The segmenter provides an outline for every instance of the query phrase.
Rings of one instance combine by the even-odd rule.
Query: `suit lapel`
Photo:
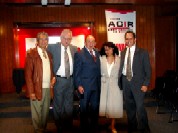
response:
[[[92,58],[92,57],[87,49],[84,47],[84,52],[87,57],[88,58]]]
[[[55,49],[59,59],[61,59],[61,43],[58,43],[57,46],[57,48]]]
[[[69,45],[69,47],[71,54],[73,61],[74,59],[75,50],[74,47],[71,45]]]
[[[94,48],[96,58],[96,62],[100,61],[99,60],[100,55],[99,54],[97,50],[95,49]]]
[[[133,66],[135,61],[136,61],[139,51],[139,48],[137,47],[136,46],[135,51],[133,56],[133,60],[132,65]],[[133,67],[132,66],[132,68],[133,68]]]

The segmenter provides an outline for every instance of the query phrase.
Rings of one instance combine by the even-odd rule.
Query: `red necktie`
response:
[[[96,57],[93,53],[93,51],[90,51],[91,56],[92,56],[94,61],[96,62]]]

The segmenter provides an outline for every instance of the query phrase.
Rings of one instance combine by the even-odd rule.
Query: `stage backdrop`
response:
[[[116,44],[116,45],[119,49],[121,51],[126,47],[124,37],[125,32],[128,30],[133,30],[136,34],[136,13],[135,11],[121,10],[112,9],[108,9],[106,10],[105,11],[106,18],[107,30],[107,37],[108,41],[110,41]]]
[[[36,41],[36,36],[38,32],[44,31],[48,33],[49,37],[49,45],[54,44],[58,42],[60,42],[60,37],[61,31],[66,27],[61,27],[57,28],[39,28],[31,29],[27,28],[23,29],[24,28],[18,29],[13,29],[19,31],[15,32],[18,39],[17,41],[19,48],[18,46],[19,58],[19,64],[18,68],[24,68],[26,55],[26,51],[31,48],[35,47]],[[71,43],[79,48],[83,48],[84,44],[84,40],[87,35],[91,34],[91,29],[87,27],[70,27],[70,30],[71,28],[73,34],[73,38]]]

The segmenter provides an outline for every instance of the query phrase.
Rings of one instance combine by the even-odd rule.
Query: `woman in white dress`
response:
[[[103,44],[103,45],[100,52],[101,56],[100,58],[101,64],[101,89],[100,100],[99,115],[111,119],[111,124],[109,128],[111,129],[112,133],[117,133],[117,131],[115,127],[115,119],[123,117],[123,94],[118,85],[118,74],[120,65],[120,61],[118,49],[112,42],[107,42]]]

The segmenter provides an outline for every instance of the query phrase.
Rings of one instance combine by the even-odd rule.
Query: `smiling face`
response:
[[[72,38],[72,31],[68,30],[69,29],[64,29],[61,34],[61,44],[65,47],[69,46],[71,44]]]
[[[129,47],[133,46],[136,42],[136,38],[135,38],[133,33],[126,33],[125,36],[125,44]]]
[[[46,49],[48,45],[48,34],[44,32],[40,32],[39,34],[38,32],[37,39],[37,46],[38,46],[43,49]]]
[[[90,51],[94,48],[96,44],[95,39],[92,35],[88,35],[90,36],[87,36],[85,43],[85,45],[89,50]]]
[[[106,55],[107,56],[113,56],[113,52],[114,48],[106,46],[104,47]]]

